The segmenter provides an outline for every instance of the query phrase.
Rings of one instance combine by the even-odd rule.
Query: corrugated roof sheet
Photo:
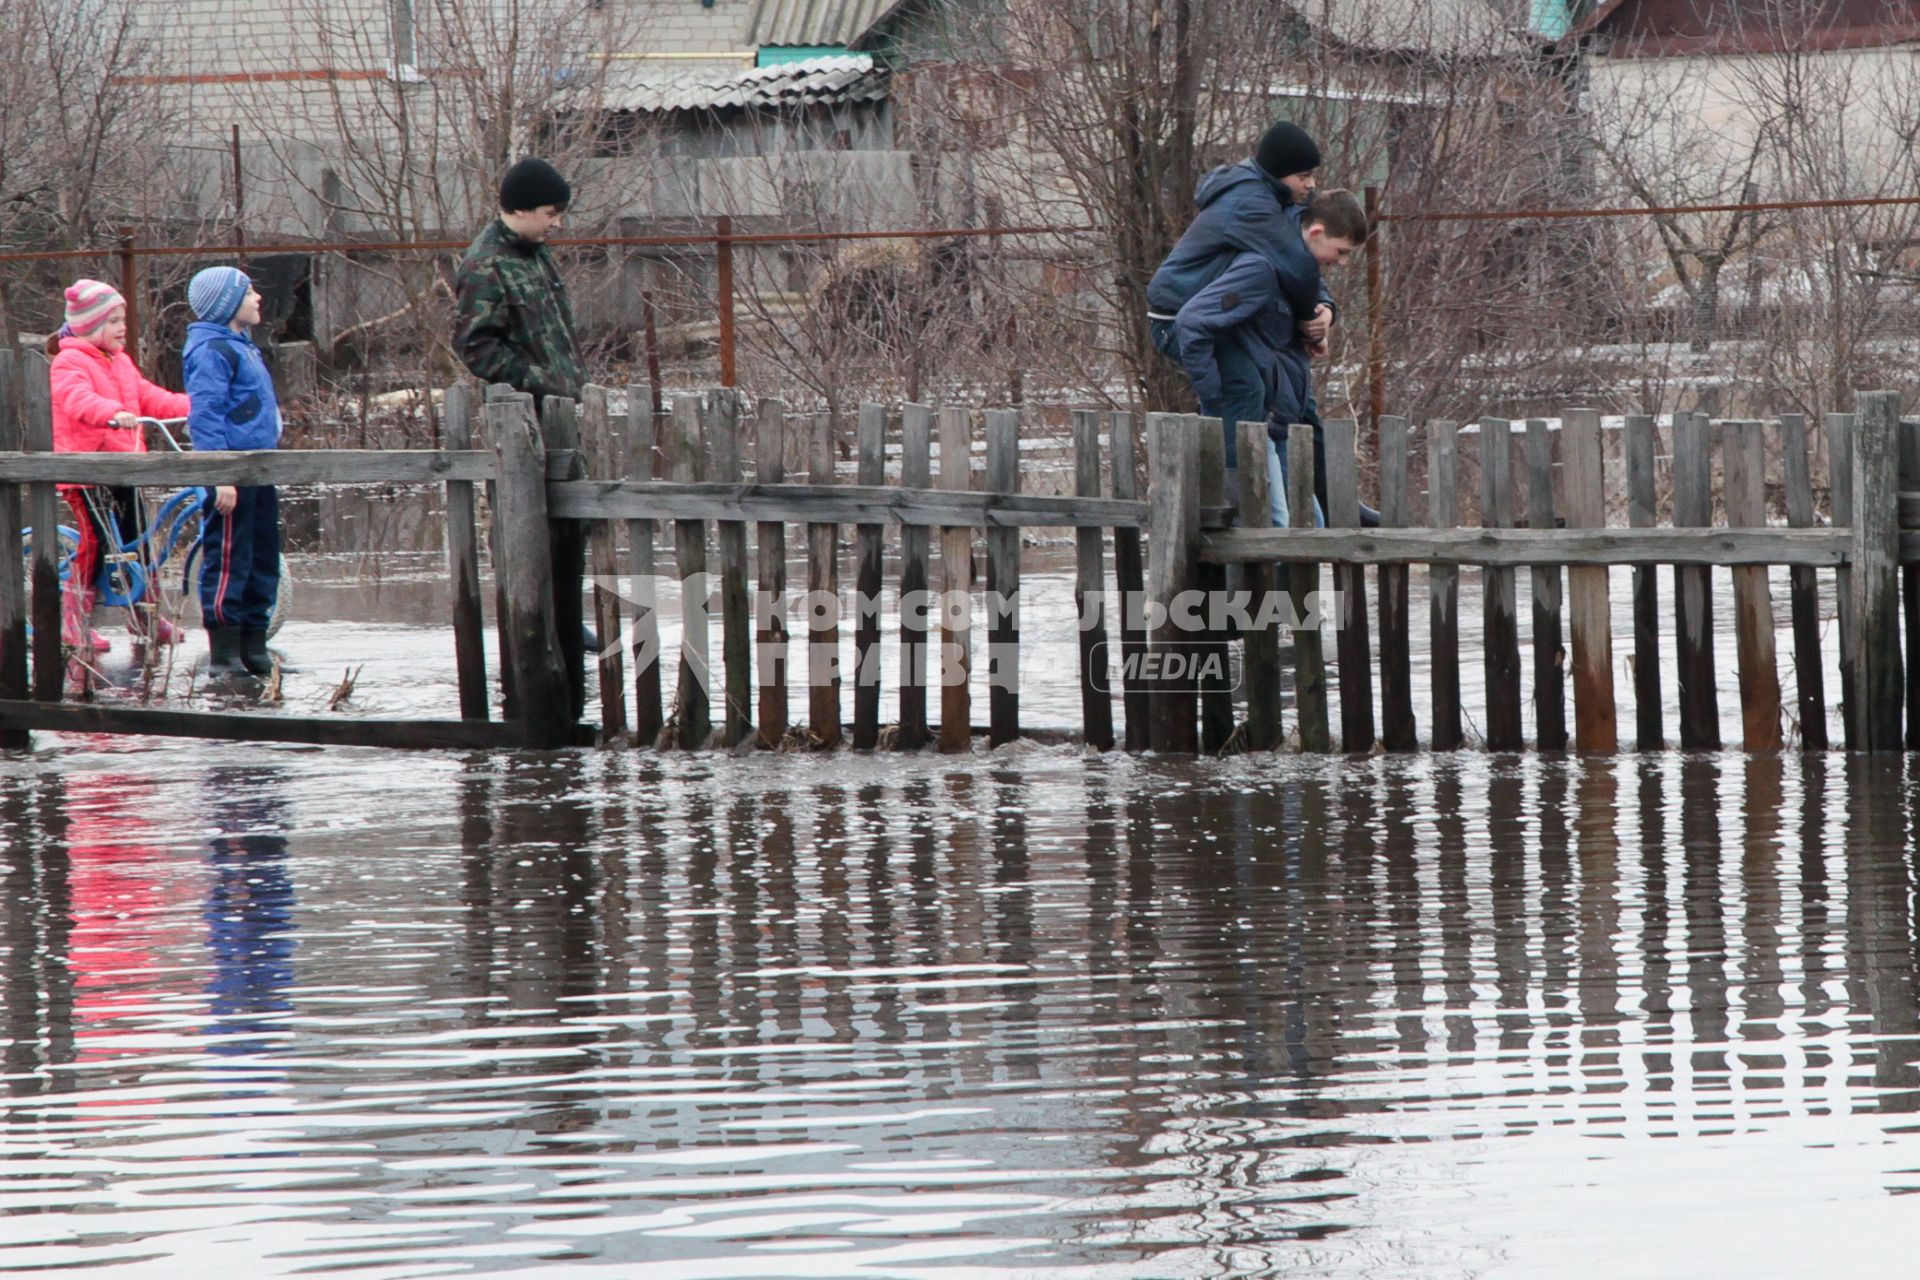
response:
[[[749,41],[753,45],[847,46],[874,23],[884,11],[892,7],[893,0],[757,0]]]
[[[820,58],[747,69],[726,76],[696,73],[663,79],[642,69],[619,74],[607,87],[606,104],[609,109],[653,113],[739,109],[772,110],[822,104],[841,104],[884,100],[889,94],[889,73],[864,54]]]
[[[1521,52],[1530,47],[1523,21],[1514,21],[1487,0],[1349,0],[1340,4],[1295,6],[1302,16],[1342,42],[1363,49],[1416,52],[1439,56],[1494,57]]]

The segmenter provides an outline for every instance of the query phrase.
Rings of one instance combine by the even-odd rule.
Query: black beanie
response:
[[[519,212],[533,210],[550,204],[564,209],[571,201],[571,187],[554,167],[540,158],[526,158],[513,165],[502,178],[499,191],[500,207],[504,212]]]
[[[1255,155],[1256,163],[1272,178],[1282,178],[1316,169],[1322,164],[1319,148],[1305,130],[1290,121],[1282,120],[1274,123],[1261,138]]]

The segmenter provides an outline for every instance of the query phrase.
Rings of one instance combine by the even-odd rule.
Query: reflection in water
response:
[[[1904,762],[1668,755],[1612,759],[1481,757],[1185,764],[1024,749],[968,760],[571,754],[417,758],[281,751],[264,765],[202,745],[147,753],[143,765],[74,748],[1,780],[7,1171],[0,1194],[0,1269],[167,1274],[188,1258],[262,1275],[321,1269],[394,1276],[637,1265],[652,1276],[1896,1275],[1920,1161],[1906,1144],[1920,1092],[1911,767]],[[273,1119],[230,1106],[237,1054]]]
[[[209,885],[204,909],[210,965],[207,987],[212,1051],[233,1056],[262,1053],[278,1036],[281,1026],[271,1015],[291,1009],[286,992],[293,982],[294,889],[286,869],[288,817],[280,791],[283,781],[277,769],[215,768],[207,776],[208,802],[215,832],[208,849]]]

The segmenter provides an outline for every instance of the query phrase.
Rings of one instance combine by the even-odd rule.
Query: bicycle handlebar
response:
[[[182,426],[189,420],[185,417],[166,419],[140,416],[136,419],[140,427],[152,426],[158,429],[161,436],[174,452],[185,452],[173,433],[173,428]]]

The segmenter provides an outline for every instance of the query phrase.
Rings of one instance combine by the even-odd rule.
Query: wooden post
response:
[[[1766,566],[1736,566],[1732,570],[1744,746],[1747,751],[1778,751],[1783,744],[1781,728],[1781,694],[1777,666],[1774,613]],[[1732,421],[1721,424],[1723,462],[1728,525],[1735,529],[1763,529],[1767,525],[1765,497],[1765,450],[1762,424],[1755,421]]]
[[[1429,567],[1430,615],[1430,675],[1433,711],[1432,749],[1438,751],[1458,750],[1463,742],[1459,672],[1458,567],[1435,565]],[[1429,524],[1436,529],[1453,529],[1459,525],[1460,509],[1457,491],[1456,423],[1435,419],[1428,424],[1428,500]]]
[[[663,728],[661,659],[657,611],[655,522],[649,519],[628,520],[628,567],[634,599],[632,645],[634,684],[633,741],[638,746],[655,746]],[[653,479],[657,418],[653,405],[657,389],[630,383],[627,389],[626,474],[630,480],[645,481]]]
[[[1296,666],[1295,687],[1296,710],[1302,752],[1326,753],[1332,750],[1322,644],[1318,563],[1290,562],[1287,569],[1293,616],[1293,634]],[[1297,529],[1315,528],[1315,483],[1313,427],[1296,422],[1289,427],[1288,483],[1291,526]]]
[[[856,571],[855,678],[853,748],[872,750],[879,742],[882,663],[880,611],[883,586],[883,525],[862,523],[856,527],[857,567]],[[884,406],[864,402],[859,409],[856,431],[857,484],[876,487],[884,485],[884,440],[887,414]]]
[[[1824,690],[1824,648],[1822,644],[1817,576],[1812,566],[1793,566],[1789,572],[1800,745],[1804,752],[1823,752],[1830,749]],[[1788,524],[1794,528],[1814,528],[1815,520],[1808,434],[1804,416],[1795,414],[1781,416],[1785,501]]]
[[[901,532],[900,619],[900,702],[897,745],[902,751],[924,748],[930,740],[927,715],[927,689],[930,674],[927,638],[930,613],[929,579],[929,531],[925,525],[906,525]],[[931,485],[931,465],[933,409],[923,404],[906,404],[902,416],[902,488],[925,489]]]
[[[1534,565],[1531,570],[1534,700],[1537,750],[1565,751],[1568,740],[1565,711],[1565,672],[1568,661],[1562,630],[1562,575],[1558,565]],[[1528,478],[1528,527],[1535,530],[1551,530],[1558,526],[1554,496],[1554,436],[1544,419],[1528,419],[1525,438]]]
[[[17,484],[0,483],[0,700],[25,701],[30,693],[28,640],[29,604],[25,576],[25,552],[21,532],[25,517],[22,490]],[[0,451],[18,451],[23,438],[19,401],[21,351],[0,349]],[[0,749],[25,749],[29,744],[29,734],[22,729],[0,728]]]
[[[1577,566],[1570,570],[1572,660],[1575,707],[1575,746],[1581,752],[1612,753],[1619,749],[1613,673],[1609,570],[1604,566]],[[1600,528],[1606,524],[1604,450],[1599,413],[1592,409],[1574,409],[1565,414],[1563,447],[1569,528]]]
[[[1078,636],[1079,677],[1083,716],[1083,734],[1086,745],[1103,752],[1114,748],[1114,734],[1104,598],[1104,540],[1100,529],[1085,527],[1076,530],[1075,612]],[[1074,410],[1073,415],[1076,496],[1098,498],[1101,494],[1099,436],[1101,416],[1093,410]]]
[[[704,746],[711,734],[710,596],[705,521],[677,520],[675,526],[675,557],[681,588],[682,635],[675,714],[675,744],[688,750]],[[700,483],[705,466],[701,397],[685,394],[674,397],[668,473],[674,483]]]
[[[1196,542],[1193,586],[1199,591],[1204,625],[1200,632],[1190,638],[1201,643],[1189,652],[1198,654],[1201,666],[1198,678],[1201,750],[1208,754],[1222,753],[1232,738],[1235,725],[1229,644],[1223,630],[1215,626],[1216,603],[1225,601],[1228,582],[1226,566],[1199,563]],[[1220,419],[1205,416],[1198,420],[1199,439],[1198,470],[1198,502],[1200,509],[1218,509],[1230,501],[1226,491],[1225,436]]]
[[[518,724],[521,718],[517,691],[514,682],[515,665],[511,651],[511,636],[507,617],[505,584],[496,568],[495,575],[495,617],[501,691],[501,712],[503,720]],[[522,394],[508,384],[494,383],[486,386],[483,392],[483,407],[498,402],[512,402]],[[486,484],[486,499],[489,512],[498,507],[497,477]],[[498,527],[497,521],[490,526],[489,554],[492,559],[498,560],[499,549],[492,545],[492,531]],[[496,442],[488,438],[483,444],[498,453]],[[491,426],[490,420],[483,412],[482,421]]]
[[[617,583],[619,574],[616,523],[610,520],[597,520],[588,527],[589,557],[593,580],[594,627],[599,647],[596,657],[603,741],[610,742],[627,735],[625,675],[622,648],[624,618]],[[582,441],[590,479],[613,479],[618,469],[613,460],[625,456],[614,438],[614,426],[606,387],[590,384],[582,392]]]
[[[1372,695],[1371,655],[1366,603],[1366,572],[1364,564],[1336,564],[1332,576],[1340,605],[1336,637],[1342,717],[1342,749],[1353,754],[1372,751],[1376,740]],[[1328,527],[1360,528],[1355,422],[1337,419],[1325,423],[1327,469]]]
[[[1634,622],[1633,672],[1636,710],[1636,745],[1641,752],[1665,749],[1659,649],[1659,620],[1656,565],[1640,564],[1632,567],[1632,606]],[[1629,523],[1635,529],[1657,526],[1656,467],[1656,434],[1652,417],[1632,414],[1625,419],[1625,445],[1629,491]]]
[[[1717,750],[1721,745],[1715,672],[1710,568],[1704,566],[1675,566],[1674,573],[1682,749]],[[1674,414],[1674,526],[1707,528],[1711,522],[1712,439],[1706,415],[1678,413]]]
[[[461,718],[482,721],[489,719],[489,697],[485,667],[484,626],[474,484],[466,481],[450,481],[446,486],[446,553],[453,598],[452,617]],[[474,385],[460,380],[446,390],[443,405],[444,434],[449,450],[471,450]]]
[[[1486,748],[1491,751],[1517,751],[1523,748],[1522,705],[1515,569],[1490,566],[1483,570],[1483,658],[1487,699]],[[1482,526],[1488,528],[1511,528],[1514,524],[1511,479],[1512,426],[1506,419],[1482,418],[1480,425],[1480,449],[1482,480]]]
[[[760,521],[755,529],[759,591],[757,632],[759,683],[759,744],[765,749],[779,749],[785,740],[789,722],[789,644],[785,525],[778,521]],[[755,456],[757,485],[771,485],[785,483],[786,405],[778,399],[762,399],[758,409]]]
[[[1147,416],[1148,459],[1151,488],[1148,579],[1153,615],[1150,633],[1151,656],[1157,668],[1151,691],[1152,745],[1156,752],[1195,755],[1201,749],[1196,720],[1196,688],[1190,671],[1169,676],[1168,667],[1192,662],[1197,632],[1180,622],[1189,615],[1175,612],[1181,596],[1195,589],[1199,530],[1200,426],[1195,416],[1160,413]]]
[[[62,606],[59,573],[58,511],[62,505],[52,483],[26,485],[26,514],[34,535],[30,569],[33,671],[33,695],[40,702],[60,702],[65,680],[65,661],[62,642]],[[21,357],[20,406],[24,429],[24,451],[53,452],[50,364],[40,353],[24,352]],[[93,656],[82,649],[83,661],[90,663]]]
[[[940,606],[942,644],[939,664],[942,694],[939,745],[943,753],[965,753],[971,749],[971,597],[973,578],[971,532],[965,527],[943,528],[941,538],[942,589]],[[961,491],[971,489],[971,411],[951,405],[940,410],[940,484],[943,489]]]
[[[1282,702],[1278,616],[1268,605],[1276,584],[1273,566],[1265,561],[1242,565],[1243,583],[1250,596],[1249,613],[1254,622],[1244,637],[1244,665],[1247,700],[1246,732],[1249,751],[1274,751],[1283,743]],[[1246,461],[1237,469],[1240,528],[1252,529],[1271,528],[1270,474],[1264,462],[1269,440],[1265,422],[1245,421],[1238,423],[1238,456]]]
[[[809,729],[817,747],[838,746],[842,739],[840,700],[841,688],[837,542],[839,525],[832,523],[808,524],[808,627]],[[809,443],[809,481],[816,486],[835,484],[836,418],[830,411],[813,414]]]
[[[1857,750],[1856,634],[1851,566],[1844,565],[1836,570],[1836,597],[1839,635],[1841,702],[1844,743],[1848,751]],[[1852,444],[1855,415],[1835,413],[1826,416],[1830,468],[1832,521],[1835,527],[1851,529],[1854,525]]]
[[[1144,566],[1141,529],[1117,527],[1114,531],[1115,584],[1119,595],[1125,748],[1132,753],[1149,749],[1151,720],[1147,688],[1134,676],[1148,648],[1143,622],[1144,594]],[[1136,470],[1135,421],[1132,412],[1116,411],[1108,416],[1113,496],[1121,499],[1138,500],[1139,486]]]
[[[1390,751],[1407,752],[1418,750],[1417,727],[1412,698],[1411,649],[1409,622],[1410,571],[1408,565],[1383,565],[1378,569],[1382,730],[1383,745]],[[1409,424],[1405,417],[1381,416],[1379,423],[1381,525],[1390,528],[1407,528],[1409,521],[1408,466]]]
[[[751,666],[754,626],[748,583],[747,529],[745,521],[716,521],[715,540],[719,556],[723,638],[724,688],[722,743],[728,747],[737,746],[751,736],[754,691]],[[739,396],[730,386],[715,390],[710,401],[709,438],[714,482],[740,484],[744,479]]]
[[[1021,549],[1019,528],[989,526],[986,535],[986,582],[988,626],[989,744],[997,748],[1019,738],[1020,622]],[[989,492],[1012,494],[1019,492],[1019,445],[1020,411],[1013,409],[987,411],[985,418],[986,442],[986,487]]]
[[[1894,392],[1859,393],[1852,442],[1854,534],[1851,562],[1857,702],[1849,708],[1857,720],[1856,748],[1868,752],[1900,751],[1903,690],[1898,585],[1899,541],[1897,465],[1898,461],[1899,394]]]
[[[585,617],[583,584],[586,568],[586,528],[581,521],[562,521],[556,525],[551,542],[553,554],[552,585],[555,601],[555,620],[564,657],[573,718],[577,722],[585,713]],[[549,450],[579,450],[578,406],[573,400],[550,395],[541,402],[542,430]],[[579,479],[578,471],[563,478]]]
[[[504,633],[510,638],[505,648],[513,667],[521,732],[529,747],[548,749],[570,745],[574,725],[563,650],[557,630],[551,574],[553,561],[552,532],[546,505],[546,446],[534,418],[532,396],[518,395],[489,401],[485,413],[497,460],[496,502],[493,513],[495,573],[502,586]]]

